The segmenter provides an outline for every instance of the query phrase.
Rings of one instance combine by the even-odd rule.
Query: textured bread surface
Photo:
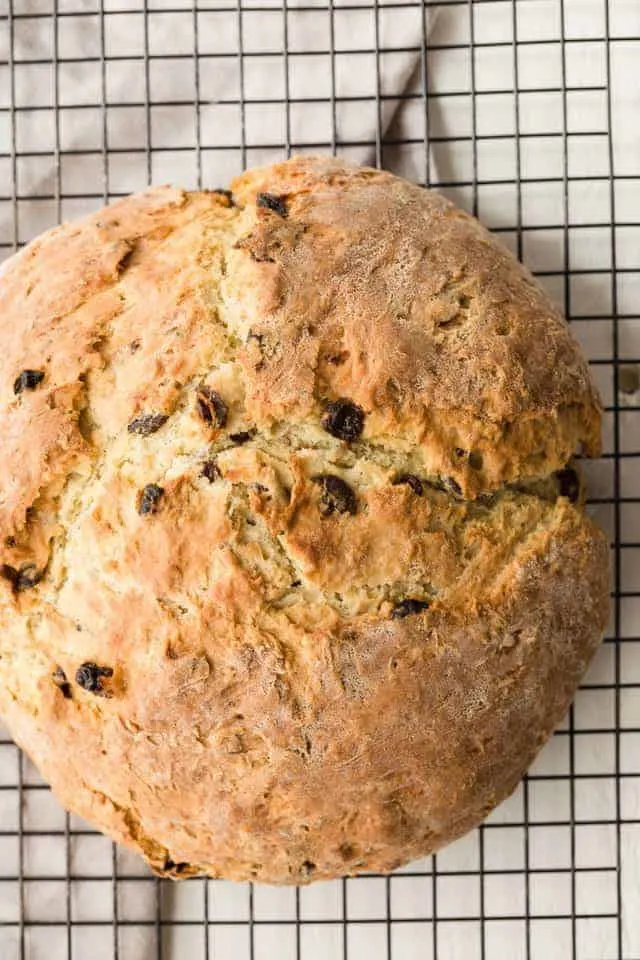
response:
[[[477,222],[440,197],[388,174],[320,158],[297,158],[238,178],[229,193],[154,189],[49,232],[14,257],[0,278],[0,553],[0,715],[66,806],[143,854],[157,871],[178,877],[196,874],[287,883],[394,867],[436,849],[476,825],[514,786],[564,713],[599,640],[607,617],[608,553],[606,538],[585,514],[571,456],[598,454],[601,410],[585,361],[564,320],[532,277]]]

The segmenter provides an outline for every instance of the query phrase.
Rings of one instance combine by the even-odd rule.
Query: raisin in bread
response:
[[[434,850],[469,830],[509,794],[565,711],[606,624],[608,587],[607,542],[587,516],[573,454],[598,454],[601,410],[585,361],[562,316],[526,270],[474,220],[438,195],[383,172],[353,167],[331,159],[301,157],[238,177],[230,191],[149,190],[36,239],[9,263],[0,281],[1,541],[0,715],[67,807],[139,852],[160,872],[292,883],[393,867]]]

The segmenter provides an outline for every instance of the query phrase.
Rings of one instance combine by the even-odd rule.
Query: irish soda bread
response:
[[[1,527],[0,715],[65,805],[145,856],[158,872],[289,883],[393,867],[437,848],[474,826],[511,791],[564,712],[605,626],[608,588],[607,543],[585,513],[572,455],[598,453],[601,409],[584,360],[562,317],[533,279],[478,223],[442,198],[386,173],[304,156],[240,176],[229,191],[150,190],[46,234],[13,258],[0,281]]]

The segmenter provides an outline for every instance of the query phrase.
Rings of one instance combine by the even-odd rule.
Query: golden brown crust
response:
[[[594,453],[599,441],[599,406],[583,359],[565,324],[534,281],[474,222],[441,199],[390,176],[319,159],[298,158],[236,180],[234,205],[223,194],[156,189],[49,233],[12,260],[0,281],[0,393],[5,469],[0,478],[0,713],[66,805],[144,854],[159,871],[291,882],[396,866],[444,844],[477,823],[514,786],[565,710],[605,625],[608,589],[607,541],[553,474],[581,446]],[[327,403],[345,398],[362,409],[348,421],[349,440],[336,439],[326,427]],[[45,376],[15,394],[15,379],[29,369]]]
[[[229,305],[237,326],[263,340],[257,363],[255,350],[240,354],[247,376],[249,406],[255,418],[312,416],[325,398],[350,397],[367,412],[365,438],[400,436],[407,442],[421,444],[425,465],[433,472],[455,477],[465,491],[475,493],[523,475],[544,474],[563,465],[581,443],[589,455],[599,452],[598,402],[584,360],[563,319],[533,278],[474,220],[441,197],[382,171],[345,167],[336,160],[299,160],[247,173],[233,184],[238,197],[250,204],[262,190],[285,198],[288,214],[285,218],[260,207],[231,262]],[[484,461],[479,472],[452,455],[456,448],[479,453]]]

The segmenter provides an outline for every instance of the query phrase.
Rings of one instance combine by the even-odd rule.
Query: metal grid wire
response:
[[[0,261],[42,229],[155,181],[217,187],[243,168],[301,151],[324,151],[374,163],[441,190],[486,222],[531,267],[569,316],[590,360],[606,406],[604,457],[591,468],[592,510],[610,532],[614,570],[612,617],[607,637],[565,722],[516,792],[481,829],[439,854],[399,871],[391,878],[370,876],[294,890],[196,880],[180,885],[154,879],[139,861],[61,810],[28,761],[0,730],[0,959],[5,960],[211,960],[581,960],[640,960],[640,517],[638,369],[640,362],[640,13],[639,0],[405,0],[0,0]]]

